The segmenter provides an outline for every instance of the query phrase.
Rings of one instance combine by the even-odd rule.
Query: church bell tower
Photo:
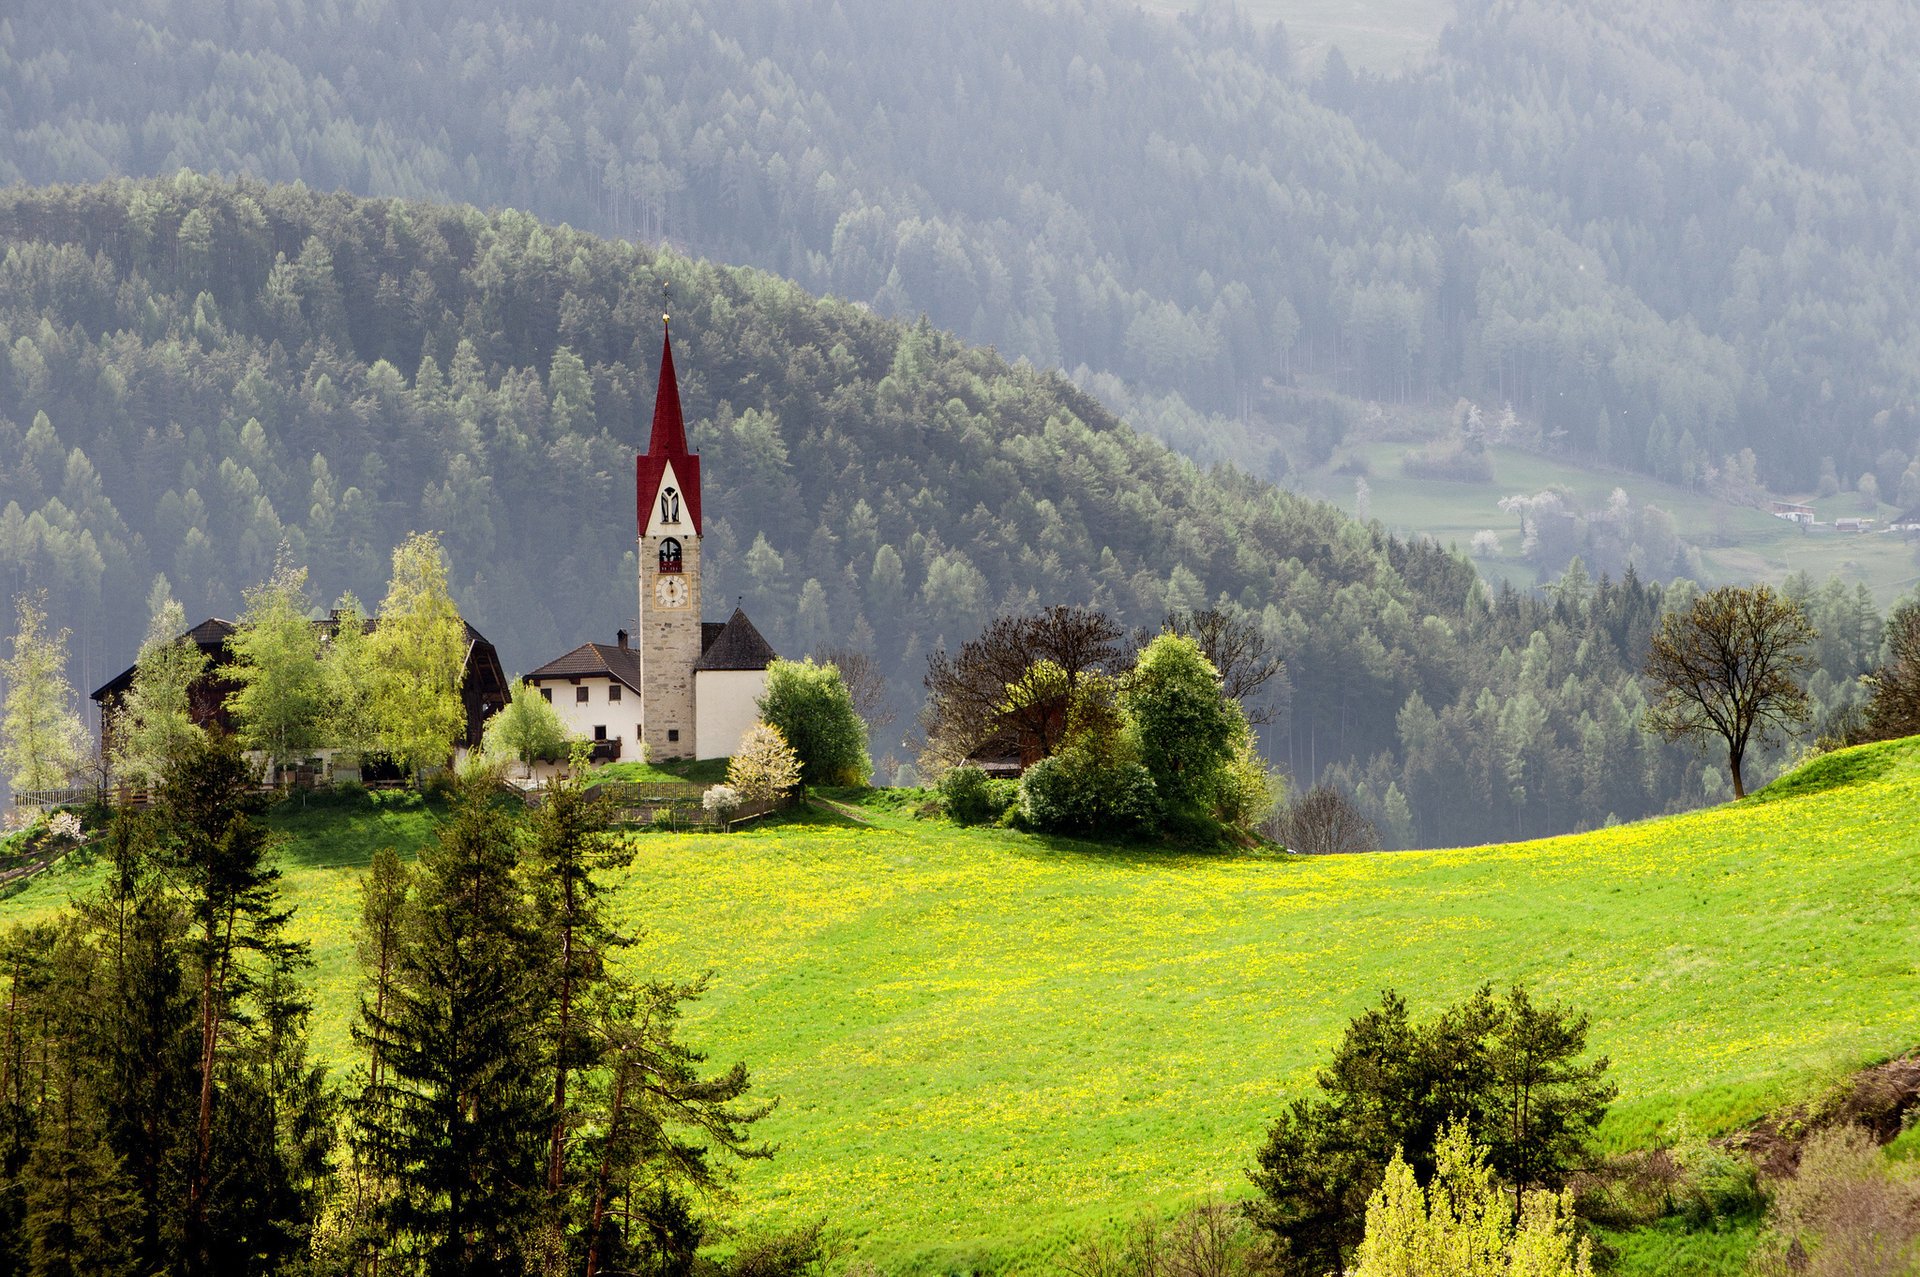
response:
[[[640,726],[652,760],[694,757],[695,751],[694,666],[702,655],[699,457],[688,451],[669,331],[663,333],[663,346],[652,430],[647,451],[636,458],[640,670],[643,687]]]

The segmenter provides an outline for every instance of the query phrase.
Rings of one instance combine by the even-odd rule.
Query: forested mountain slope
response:
[[[1920,12],[1898,0],[1721,8],[1538,0],[1468,0],[1432,62],[1391,79],[1354,78],[1339,60],[1304,84],[1279,27],[1255,28],[1217,5],[1176,23],[1105,3],[778,0],[722,7],[677,0],[319,5],[293,0],[231,8],[161,0],[135,7],[83,0],[0,19],[0,179],[75,180],[196,168],[368,192],[499,203],[776,272],[1052,365],[1118,375],[1133,412],[1202,459],[1229,455],[1258,475],[1326,453],[1347,412],[1327,390],[1390,400],[1509,402],[1548,445],[1696,481],[1749,444],[1773,483],[1811,486],[1829,456],[1842,485],[1871,472],[1887,500],[1919,498],[1919,334],[1903,303],[1920,285],[1909,211],[1920,175],[1907,103],[1920,97]]]
[[[1569,579],[1551,600],[1488,596],[1463,557],[1396,538],[1229,470],[1207,472],[1133,432],[1061,378],[756,272],[719,267],[506,214],[185,178],[0,193],[0,589],[50,588],[55,619],[76,629],[76,681],[92,686],[130,661],[157,574],[198,614],[234,614],[285,541],[324,601],[347,589],[378,599],[391,546],[414,527],[444,531],[463,609],[517,670],[628,623],[634,610],[632,467],[657,371],[661,285],[671,282],[683,397],[704,464],[709,612],[737,594],[779,650],[798,655],[832,642],[873,650],[909,723],[928,651],[972,636],[994,611],[1073,601],[1108,608],[1127,624],[1155,624],[1166,609],[1225,603],[1254,617],[1289,664],[1270,745],[1275,762],[1304,779],[1341,765],[1395,844],[1456,842],[1595,824],[1701,800],[1708,769],[1641,736],[1636,672],[1664,592],[1656,585]],[[1878,653],[1878,618],[1850,594],[1819,595],[1837,687]],[[897,735],[877,742],[876,756],[908,756]]]

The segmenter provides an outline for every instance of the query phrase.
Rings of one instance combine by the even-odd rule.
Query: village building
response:
[[[754,724],[774,650],[739,608],[724,622],[703,622],[700,457],[688,450],[669,332],[664,335],[654,417],[647,451],[636,458],[636,515],[639,564],[637,630],[619,632],[613,644],[588,642],[532,671],[524,679],[552,703],[570,733],[591,742],[592,762],[719,758],[732,755],[743,733]]]
[[[486,721],[508,702],[508,682],[494,645],[463,619],[466,647],[460,690],[464,713],[461,733],[448,744],[452,757],[479,747]],[[180,639],[194,644],[208,659],[208,670],[188,688],[189,714],[195,726],[231,732],[234,726],[226,701],[238,687],[220,672],[235,661],[230,642],[238,627],[234,621],[210,617],[189,629]],[[89,695],[99,709],[103,756],[112,757],[114,722],[133,682],[135,667],[128,668]],[[338,630],[340,614],[336,611],[313,623],[324,646]],[[361,763],[364,779],[381,779],[386,769],[378,759]],[[372,632],[378,625],[377,618],[364,621],[365,632]],[[325,759],[331,751],[320,751],[318,757]]]

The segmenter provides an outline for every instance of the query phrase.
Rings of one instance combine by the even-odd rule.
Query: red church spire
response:
[[[661,364],[652,429],[647,455],[679,457],[687,454],[682,410],[673,358],[669,331],[664,331]]]
[[[676,372],[674,365],[667,316],[663,314],[663,344],[653,423],[647,451],[635,458],[638,534],[645,536],[671,469],[679,504],[684,508],[694,536],[702,535],[698,456],[688,451]]]

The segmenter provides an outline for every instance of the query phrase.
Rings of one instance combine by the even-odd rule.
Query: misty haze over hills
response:
[[[658,239],[942,326],[1036,362],[1120,379],[1108,396],[1190,452],[1272,475],[1326,454],[1346,414],[1328,393],[1396,401],[1510,403],[1560,449],[1687,481],[1751,446],[1763,480],[1811,488],[1829,456],[1843,485],[1870,471],[1890,501],[1913,479],[1920,340],[1904,302],[1920,279],[1906,214],[1916,192],[1912,114],[1920,17],[1898,2],[1715,7],[1492,0],[1465,3],[1430,57],[1384,79],[1297,62],[1285,31],[1212,6],[1176,22],[1105,4],[904,5],[874,0],[789,0],[741,6],[560,4],[251,5],[244,10],[83,3],[14,16],[0,30],[9,136],[0,177],[38,182],[196,169],[370,192],[512,205],[596,231]]]

